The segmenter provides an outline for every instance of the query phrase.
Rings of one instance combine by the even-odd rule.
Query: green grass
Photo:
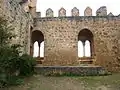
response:
[[[89,87],[93,87],[101,85],[107,86],[110,85],[108,86],[119,87],[120,85],[120,74],[111,74],[113,75],[103,76],[88,76],[76,78],[77,81],[85,83],[83,84],[86,85]]]
[[[74,76],[70,77],[72,76],[55,77],[48,77],[39,75],[35,75],[31,77],[26,79],[25,82],[25,84],[23,85],[18,86],[7,89],[8,90],[120,90],[120,73],[116,73],[111,75],[105,76],[82,76],[84,77],[78,76]]]

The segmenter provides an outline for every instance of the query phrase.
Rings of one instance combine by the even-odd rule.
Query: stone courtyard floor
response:
[[[120,90],[120,72],[119,74],[115,74],[107,76],[95,76],[83,77],[73,76],[69,77],[71,76],[57,77],[47,77],[39,75],[35,75],[29,78],[25,79],[25,84],[23,85],[12,87],[4,90]]]

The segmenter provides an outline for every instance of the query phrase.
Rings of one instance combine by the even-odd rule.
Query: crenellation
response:
[[[59,11],[58,13],[59,17],[65,17],[66,15],[66,10],[62,7]]]
[[[89,7],[87,7],[84,12],[84,16],[92,16],[92,9]]]
[[[79,16],[79,8],[78,10],[75,6],[71,11],[71,15],[74,16]]]
[[[110,12],[107,16],[107,7],[105,6],[103,6],[99,8],[96,12],[96,17],[100,17],[111,16],[115,16]],[[73,16],[77,17],[80,16],[81,18],[80,14],[79,9],[78,10],[75,6],[71,11],[71,17]],[[66,16],[66,10],[62,7],[58,12],[58,16],[56,17],[70,17],[70,16]],[[84,16],[87,17],[85,16],[89,17],[87,16],[92,16],[92,12],[93,13],[91,8],[89,7],[87,7],[84,11]],[[54,17],[54,11],[50,8],[49,7],[46,11],[46,16],[44,17]],[[31,12],[31,8],[30,6],[29,8],[29,12]],[[33,11],[33,10],[32,9],[32,12],[34,12],[35,14],[36,10]],[[31,7],[33,8],[34,8],[36,7]],[[34,14],[33,13],[33,15],[34,15]],[[34,16],[34,18],[35,18],[35,17]]]
[[[54,15],[54,13],[52,9],[50,8],[49,7],[46,11],[46,17],[53,17]]]
[[[107,16],[107,7],[105,6],[103,6],[99,8],[96,12],[96,16]]]
[[[114,16],[111,11],[108,15],[109,16]]]

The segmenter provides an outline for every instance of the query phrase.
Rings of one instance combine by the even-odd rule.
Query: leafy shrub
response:
[[[4,86],[7,85],[15,85],[19,82],[18,81],[16,77],[21,75],[24,76],[28,76],[33,74],[34,72],[34,67],[36,64],[36,60],[32,57],[26,54],[23,54],[21,57],[19,54],[20,52],[18,48],[21,46],[17,45],[12,45],[11,47],[7,46],[5,46],[2,48],[0,48],[0,85]],[[17,73],[19,74],[16,74]]]
[[[22,45],[17,44],[13,45],[10,45],[10,42],[13,36],[14,37],[16,36],[12,34],[13,29],[9,26],[8,25],[7,21],[4,18],[0,17],[0,87],[8,85],[13,85],[14,83],[14,85],[19,83],[22,81],[19,79],[19,75],[28,76],[28,75],[32,75],[34,71],[35,59],[32,57],[26,54],[22,54],[24,55],[20,56],[21,51],[19,50],[21,46]]]
[[[36,64],[36,60],[32,57],[26,54],[23,54],[20,58],[20,75],[26,76],[31,75],[34,73],[34,67]]]
[[[19,45],[12,45],[11,47],[9,46],[0,47],[0,71],[11,75],[12,74],[19,68],[19,58],[20,58],[19,54],[19,50],[18,49]]]

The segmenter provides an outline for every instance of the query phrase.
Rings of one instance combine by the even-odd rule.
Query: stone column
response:
[[[40,44],[42,43],[38,43],[39,48],[38,57],[40,57]]]
[[[85,55],[85,42],[83,42],[83,58]]]

